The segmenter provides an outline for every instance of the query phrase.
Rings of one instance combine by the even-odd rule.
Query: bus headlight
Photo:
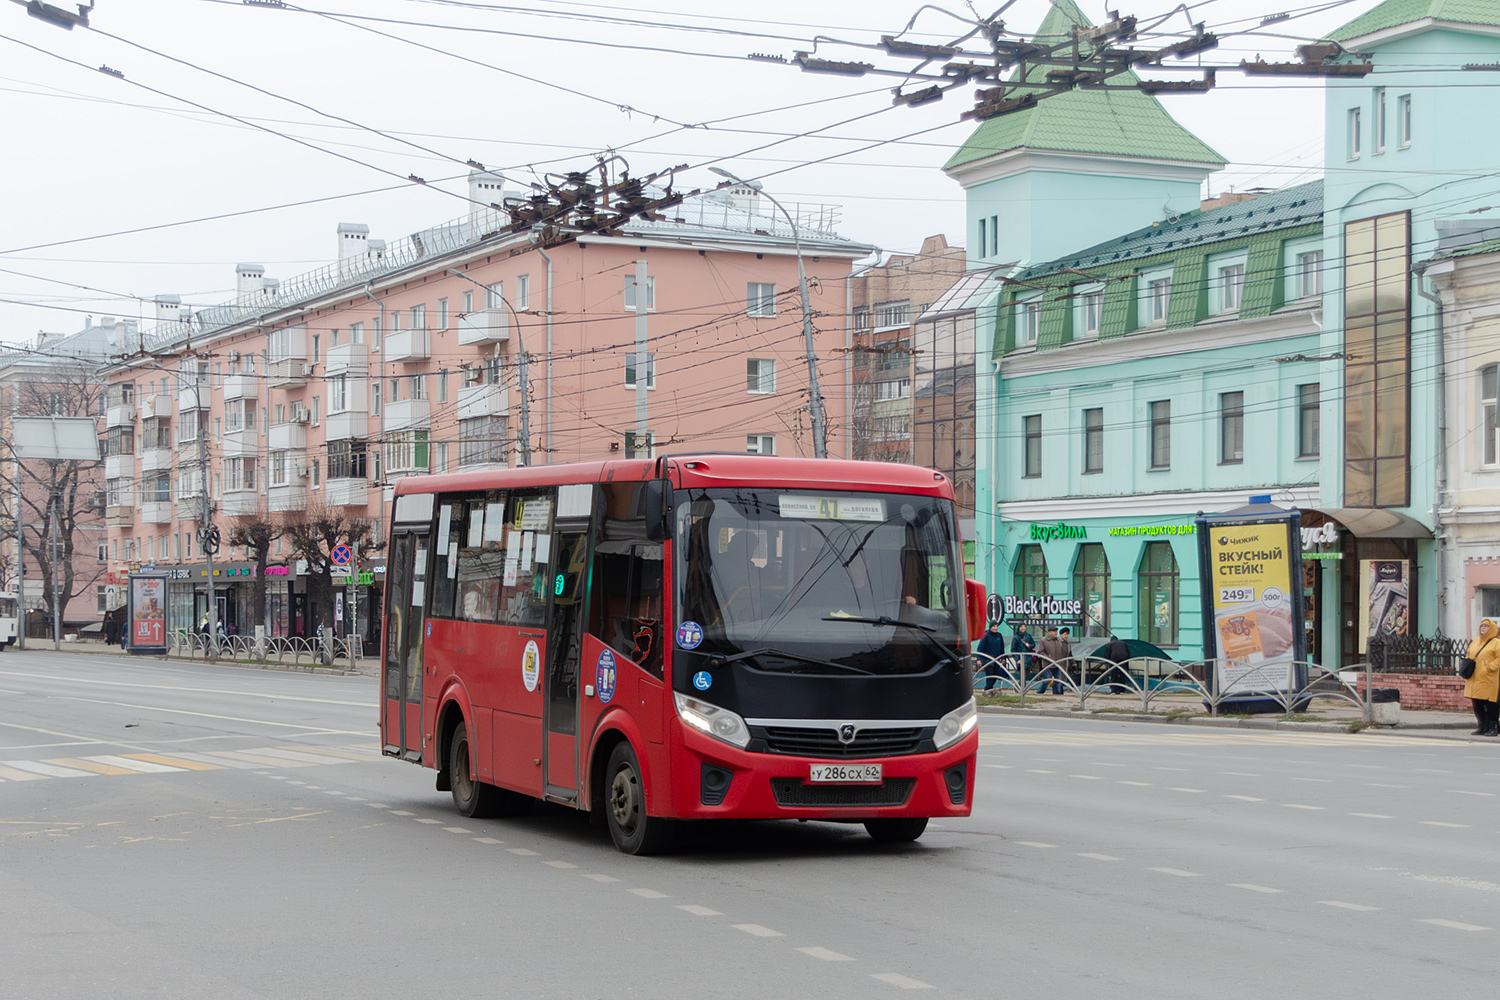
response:
[[[942,750],[970,732],[977,726],[977,706],[972,696],[965,704],[943,716],[939,721],[933,738],[935,749]]]
[[[674,691],[674,697],[677,714],[684,723],[712,737],[741,748],[747,746],[750,740],[750,733],[743,718],[731,711]]]

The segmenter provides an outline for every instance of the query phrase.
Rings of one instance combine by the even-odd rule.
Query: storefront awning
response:
[[[1392,510],[1372,508],[1310,508],[1336,521],[1358,538],[1433,538],[1432,532],[1424,525],[1410,517]]]

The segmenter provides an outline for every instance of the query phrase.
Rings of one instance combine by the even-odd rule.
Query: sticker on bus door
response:
[[[605,649],[599,654],[596,665],[596,685],[598,697],[601,702],[606,704],[610,702],[615,692],[617,673],[615,657],[613,651],[609,649]]]
[[[539,649],[535,640],[528,640],[523,653],[522,674],[523,684],[529,693],[535,691],[538,685],[539,677]]]

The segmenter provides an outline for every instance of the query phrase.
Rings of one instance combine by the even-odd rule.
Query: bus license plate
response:
[[[810,765],[810,783],[878,783],[882,781],[882,764],[872,764],[844,765],[840,764]]]

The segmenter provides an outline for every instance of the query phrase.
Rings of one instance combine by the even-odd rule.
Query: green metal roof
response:
[[[945,170],[1017,148],[1185,161],[1222,166],[1227,160],[1174,120],[1155,96],[1136,90],[1074,90],[1042,99],[1028,109],[985,120],[944,166]],[[1054,0],[1035,37],[1047,43],[1071,37],[1073,26],[1091,25],[1072,0]],[[1050,67],[1026,66],[1023,81],[1041,83]],[[1131,71],[1112,79],[1115,84],[1135,84],[1140,79]]]
[[[1332,32],[1329,37],[1337,42],[1353,39],[1398,26],[1427,19],[1464,24],[1500,26],[1500,0],[1387,0]]]

